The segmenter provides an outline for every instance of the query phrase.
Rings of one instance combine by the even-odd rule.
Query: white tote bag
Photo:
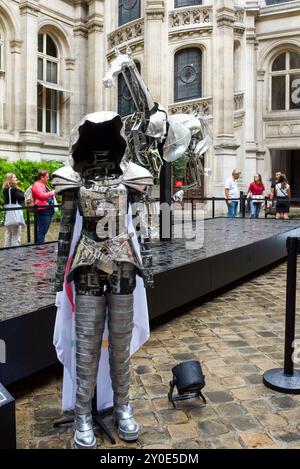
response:
[[[21,205],[17,203],[16,204],[12,204],[11,199],[11,188],[9,188],[9,204],[5,205],[4,207],[8,209],[16,209],[18,210],[9,210],[6,212],[5,221],[5,226],[25,225],[23,212],[22,210],[16,208],[21,208]]]

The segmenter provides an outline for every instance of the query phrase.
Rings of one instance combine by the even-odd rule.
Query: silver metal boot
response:
[[[81,449],[91,449],[96,448],[96,440],[93,429],[93,419],[91,414],[92,400],[94,394],[101,350],[101,345],[105,322],[107,303],[107,297],[103,297],[76,295],[76,302],[75,324],[76,330],[76,365],[77,385],[75,411],[75,431],[74,440],[77,447]]]
[[[133,410],[129,403],[130,371],[130,348],[133,326],[133,293],[126,295],[108,295],[108,304],[109,350],[110,373],[114,395],[114,406],[113,417],[118,427],[118,433],[120,438],[126,441],[135,441],[139,435],[139,426],[133,417]]]

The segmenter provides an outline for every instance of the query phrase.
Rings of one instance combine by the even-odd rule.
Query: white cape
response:
[[[76,364],[75,341],[75,292],[74,283],[67,284],[65,279],[63,292],[58,292],[56,298],[57,313],[54,334],[54,343],[59,361],[64,365],[62,411],[74,409],[75,405],[76,387]],[[148,339],[150,335],[148,312],[146,293],[142,279],[138,275],[136,278],[136,287],[134,293],[134,326],[131,344],[131,354],[137,351]],[[97,406],[99,410],[112,406],[113,400],[113,395],[109,371],[108,340],[107,320],[103,337],[102,349],[97,379]],[[67,266],[67,271],[70,266],[75,247],[81,232],[82,223],[82,219],[77,211],[76,221],[73,233],[69,259]],[[134,233],[134,229],[131,220],[130,212],[128,221],[129,232]],[[136,237],[132,237],[135,244],[136,251],[139,252],[138,242]]]

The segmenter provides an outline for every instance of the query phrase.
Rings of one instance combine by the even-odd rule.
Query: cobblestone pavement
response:
[[[274,392],[263,385],[261,377],[265,370],[282,365],[284,325],[286,264],[281,265],[201,305],[195,307],[185,314],[154,330],[148,343],[133,358],[131,397],[136,410],[136,418],[143,425],[139,442],[130,445],[118,440],[117,447],[162,448],[300,448],[300,396],[285,395]],[[72,428],[53,429],[53,421],[60,416],[60,397],[61,379],[48,370],[13,387],[12,391],[17,400],[17,436],[19,448],[72,448]],[[179,362],[191,359],[201,360],[206,377],[207,384],[204,389],[207,400],[206,406],[199,400],[185,401],[177,404],[177,410],[173,410],[167,399],[168,385],[171,367]],[[110,448],[110,443],[97,433],[99,446]],[[107,425],[112,426],[111,417],[106,417]],[[300,320],[296,334],[300,337]]]

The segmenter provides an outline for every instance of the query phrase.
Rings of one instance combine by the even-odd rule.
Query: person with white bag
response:
[[[3,192],[5,204],[4,207],[12,210],[7,210],[5,216],[5,238],[4,247],[12,247],[21,245],[22,228],[25,224],[24,219],[23,212],[20,204],[24,202],[24,194],[18,187],[18,181],[16,175],[12,173],[7,173],[4,178],[3,187]]]

